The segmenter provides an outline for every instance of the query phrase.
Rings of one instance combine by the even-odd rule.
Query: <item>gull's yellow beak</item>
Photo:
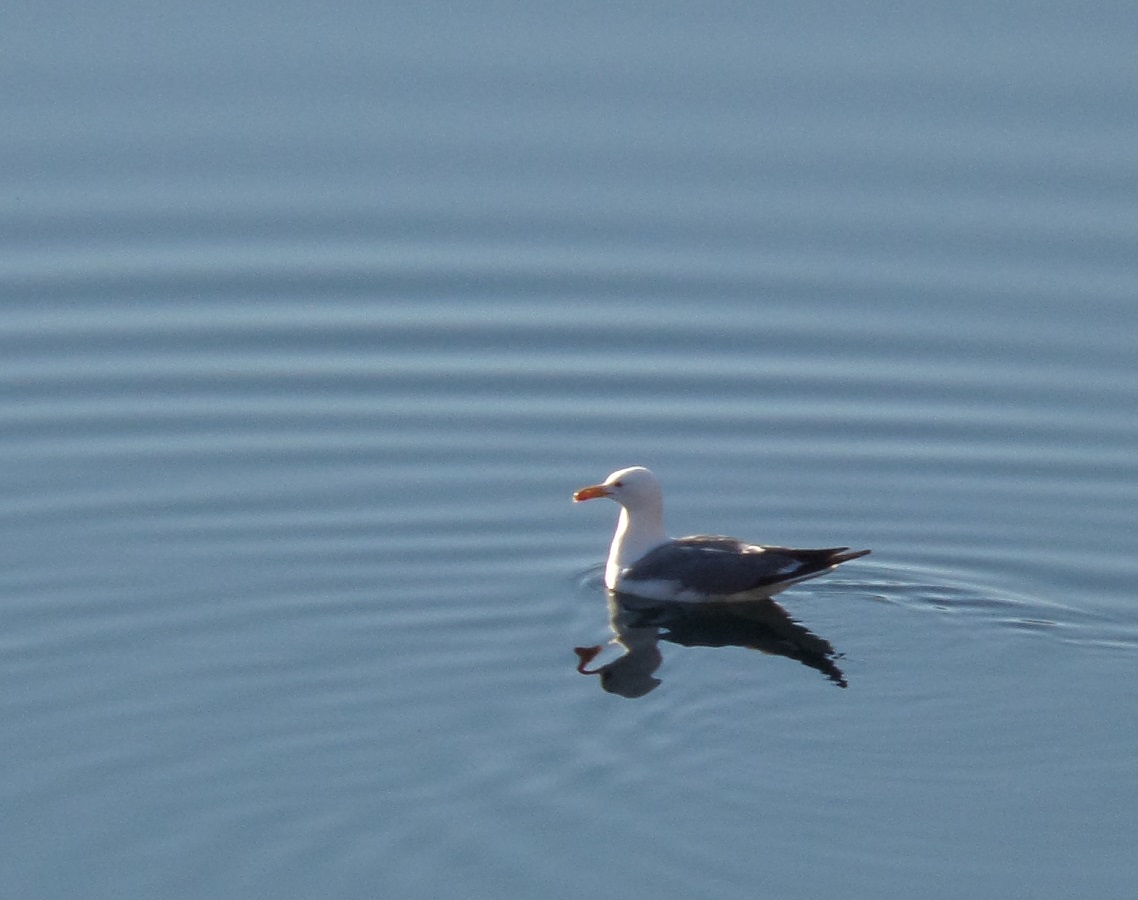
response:
[[[573,501],[577,502],[609,496],[609,490],[603,483],[582,488],[573,494]]]

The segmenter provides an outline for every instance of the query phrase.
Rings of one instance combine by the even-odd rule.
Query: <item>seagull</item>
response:
[[[662,489],[655,475],[647,468],[637,466],[614,471],[602,483],[584,487],[572,494],[574,502],[606,497],[619,503],[621,510],[605,568],[605,586],[612,591],[648,599],[693,602],[768,598],[799,582],[822,575],[842,563],[867,555],[871,550],[849,551],[849,547],[802,549],[748,544],[730,537],[706,535],[669,538],[664,530]]]

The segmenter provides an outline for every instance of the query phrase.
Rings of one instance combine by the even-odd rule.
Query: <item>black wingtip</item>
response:
[[[831,564],[836,565],[871,554],[870,548],[864,550],[845,552],[837,552],[831,559]],[[844,551],[848,548],[840,548]]]

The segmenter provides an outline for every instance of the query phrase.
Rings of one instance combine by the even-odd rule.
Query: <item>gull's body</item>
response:
[[[610,590],[658,600],[701,601],[769,597],[798,582],[821,575],[842,563],[866,555],[870,550],[848,552],[848,548],[798,549],[748,544],[729,537],[700,535],[671,539],[664,530],[662,493],[655,475],[644,467],[632,467],[614,472],[602,483],[583,488],[573,494],[576,502],[605,496],[619,503],[621,510],[605,568],[605,584]]]

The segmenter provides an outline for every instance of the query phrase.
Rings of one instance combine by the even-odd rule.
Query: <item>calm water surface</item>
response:
[[[847,8],[585,4],[574,8],[211,4],[163,9],[123,2],[97,8],[19,7],[0,43],[0,662],[2,677],[0,892],[11,897],[866,897],[1130,897],[1137,882],[1138,532],[1138,198],[1133,177],[1138,75],[1132,6],[1006,3],[909,14],[863,2]],[[719,532],[774,544],[873,547],[873,555],[779,596],[781,610],[742,610],[732,623],[610,607],[598,579],[617,508],[570,503],[571,491],[627,464],[649,464],[664,482],[672,533]],[[574,647],[602,647],[587,670],[648,660],[633,679],[579,673]]]

